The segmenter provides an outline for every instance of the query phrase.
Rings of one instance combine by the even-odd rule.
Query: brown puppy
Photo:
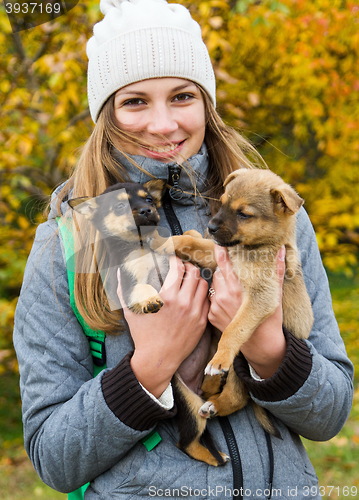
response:
[[[207,366],[205,372],[209,377],[205,379],[203,388],[207,401],[201,407],[199,413],[206,418],[218,415],[227,415],[243,407],[248,402],[248,397],[232,367],[233,361],[243,345],[262,322],[276,310],[280,299],[280,291],[276,268],[276,260],[279,249],[284,245],[286,249],[286,271],[283,286],[283,325],[298,338],[308,338],[313,322],[313,316],[310,300],[304,283],[296,246],[295,225],[295,214],[304,202],[295,191],[278,176],[269,170],[239,169],[228,176],[224,184],[225,191],[220,200],[222,205],[219,211],[211,220],[208,226],[211,239],[202,239],[198,233],[190,232],[182,236],[176,236],[172,238],[176,253],[183,258],[212,269],[216,267],[213,248],[215,243],[227,247],[234,271],[240,280],[243,288],[243,303],[230,324],[221,335],[216,353]],[[274,431],[264,411],[257,407],[255,411],[263,426],[270,431]]]
[[[79,214],[83,216],[82,222],[89,221],[101,236],[100,240],[102,244],[98,253],[106,255],[106,266],[108,270],[103,280],[106,284],[106,292],[114,304],[114,296],[117,296],[117,280],[116,269],[120,268],[123,294],[126,305],[135,313],[157,313],[164,303],[156,290],[150,283],[151,273],[160,276],[160,267],[164,266],[165,262],[156,263],[156,259],[147,242],[148,238],[155,232],[160,218],[157,210],[161,204],[161,197],[165,184],[163,180],[155,179],[142,184],[128,182],[124,183],[118,183],[106,189],[100,196],[93,198],[83,197],[69,200],[69,205]],[[97,255],[98,261],[102,260],[101,255]]]

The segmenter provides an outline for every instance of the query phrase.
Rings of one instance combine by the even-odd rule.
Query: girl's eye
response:
[[[127,99],[127,100],[123,102],[122,106],[136,106],[146,104],[144,103],[146,102],[139,98],[130,98],[132,99]]]
[[[193,94],[187,93],[182,93],[177,95],[176,95],[173,100],[176,101],[187,101],[193,98],[194,97]]]

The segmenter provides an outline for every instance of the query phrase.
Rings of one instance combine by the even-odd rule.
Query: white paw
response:
[[[230,457],[227,455],[223,453],[221,453],[221,455],[225,463],[226,463],[230,461]]]
[[[203,404],[199,410],[199,414],[203,417],[206,418],[210,418],[214,417],[217,413],[216,407],[215,406],[213,402],[209,401],[207,401],[207,402]]]
[[[216,375],[222,375],[226,374],[226,370],[219,369],[215,367],[211,364],[208,364],[205,369],[204,374],[205,372],[205,375],[215,376]]]

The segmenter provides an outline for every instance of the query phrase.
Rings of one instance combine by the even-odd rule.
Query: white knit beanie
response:
[[[215,106],[215,78],[208,51],[202,39],[200,26],[192,18],[189,12],[184,6],[177,4],[168,4],[166,0],[100,0],[100,8],[105,18],[94,26],[93,35],[87,44],[87,54],[89,59],[88,72],[88,100],[92,118],[95,123],[100,111],[107,98],[120,88],[132,83],[151,78],[170,77],[184,78],[199,84],[208,93]]]

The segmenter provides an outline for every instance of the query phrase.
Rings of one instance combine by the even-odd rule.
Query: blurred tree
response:
[[[101,17],[97,1],[86,1],[56,20],[31,29],[13,34],[2,4],[0,8],[0,44],[2,56],[0,60],[0,99],[1,119],[0,138],[2,146],[0,152],[0,325],[2,333],[0,340],[0,366],[4,366],[11,341],[13,316],[26,259],[31,247],[36,224],[41,220],[41,215],[52,189],[63,181],[75,163],[78,149],[84,142],[92,130],[92,125],[87,108],[86,87],[86,69],[87,63],[85,49],[86,41],[91,34],[92,25]]]
[[[343,0],[317,0],[310,2],[303,0],[273,0],[199,1],[185,3],[190,6],[195,4],[198,18],[204,20],[204,33],[216,63],[219,107],[225,120],[243,131],[260,150],[269,167],[295,186],[306,201],[306,206],[317,232],[318,241],[326,267],[351,274],[358,264],[359,227],[358,186],[359,176],[358,162],[359,144],[359,79],[357,70],[359,59],[359,4]]]

